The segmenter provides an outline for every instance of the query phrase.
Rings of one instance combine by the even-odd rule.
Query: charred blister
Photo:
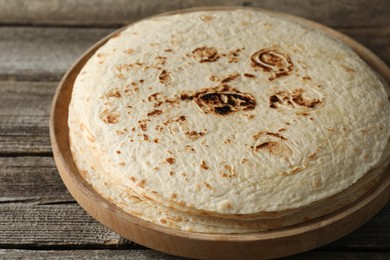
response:
[[[287,138],[279,133],[277,132],[261,131],[252,136],[255,142],[253,149],[255,153],[260,154],[266,154],[270,155],[274,157],[283,157],[287,158],[292,156],[292,149],[289,147]]]
[[[255,68],[261,68],[263,71],[273,73],[269,80],[273,80],[280,77],[289,75],[293,69],[294,66],[289,56],[277,50],[268,48],[269,49],[262,49],[252,54],[251,59],[251,66]]]
[[[225,115],[229,114],[233,112],[242,111],[252,110],[256,107],[256,102],[253,96],[247,93],[243,93],[233,88],[225,86],[221,88],[213,88],[207,89],[197,93],[194,97],[196,104],[201,108],[203,112],[208,113],[214,113],[220,115]]]
[[[269,97],[269,107],[275,109],[281,107],[296,109],[314,110],[323,105],[324,99],[319,97],[317,93],[310,93],[310,91],[302,89],[303,88],[298,88],[291,91],[280,91],[274,94]]]
[[[106,109],[100,113],[100,118],[104,123],[109,124],[115,124],[119,122],[119,117],[120,119],[119,113],[118,113],[114,111],[110,111]]]
[[[201,47],[197,48],[192,51],[193,57],[194,59],[200,63],[209,62],[213,62],[218,60],[220,56],[215,48],[204,46],[206,47]]]

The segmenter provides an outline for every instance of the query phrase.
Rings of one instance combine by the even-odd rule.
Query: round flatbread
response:
[[[390,103],[384,86],[372,70],[348,47],[322,33],[270,14],[249,10],[194,12],[147,19],[132,25],[111,39],[92,56],[75,81],[69,114],[77,118],[77,124],[70,124],[70,133],[80,131],[86,143],[86,150],[99,165],[98,171],[131,190],[143,201],[185,214],[206,215],[229,219],[263,219],[269,216],[281,217],[321,202],[350,188],[369,171],[388,164],[384,160],[390,133]],[[79,144],[75,142],[76,151]]]

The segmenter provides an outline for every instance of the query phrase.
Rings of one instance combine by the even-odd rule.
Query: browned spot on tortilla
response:
[[[279,142],[272,141],[269,141],[265,142],[255,146],[255,151],[258,152],[266,152],[274,156],[287,156],[291,154],[291,150],[285,145],[284,145]]]
[[[151,120],[147,119],[148,120],[143,119],[145,120],[140,120],[138,121],[139,127],[140,127],[142,131],[147,131],[147,122]],[[131,130],[134,132],[135,132],[135,128],[134,126]]]
[[[308,155],[309,160],[310,159],[316,159],[317,157],[317,153],[315,152]]]
[[[201,63],[208,62],[213,62],[218,60],[220,56],[219,57],[218,52],[215,48],[204,46],[206,47],[201,47],[197,48],[192,51],[193,57],[195,60]]]
[[[147,134],[143,134],[143,138],[145,141],[149,141],[149,136]]]
[[[231,203],[226,203],[226,205],[225,203],[223,207],[227,209],[229,209],[233,208],[233,204]]]
[[[239,52],[240,53],[242,49],[234,49],[236,50],[229,51],[226,56],[228,60],[228,63],[237,63],[239,59],[238,60],[239,56]]]
[[[314,108],[318,106],[319,104],[323,103],[323,100],[322,100],[315,98],[310,99],[303,96],[304,91],[302,88],[298,88],[291,91],[280,91],[270,96],[269,101],[269,107],[272,108],[277,108],[281,105],[285,106],[294,107]]]
[[[167,163],[168,162],[170,164],[174,164],[175,163],[175,159],[172,157],[167,158],[165,159]]]
[[[121,154],[121,151],[119,150],[116,151],[117,154]]]
[[[145,63],[141,62],[134,62],[136,63],[126,64],[122,64],[115,67],[117,71],[122,72],[126,72],[135,67],[139,67],[143,65]]]
[[[119,166],[125,166],[127,164],[125,162],[121,162],[120,161]]]
[[[136,184],[142,188],[144,188],[144,186],[146,182],[146,180],[144,179],[142,179]]]
[[[173,170],[172,172],[171,170],[169,173],[170,176],[173,176],[174,174]]]
[[[341,65],[346,72],[350,73],[354,73],[356,71],[354,69],[343,64]]]
[[[252,110],[256,107],[256,102],[253,96],[247,93],[243,93],[227,85],[222,85],[217,87],[211,88],[202,89],[196,93],[182,93],[180,96],[181,100],[195,100],[196,103],[203,112],[207,114],[210,113],[214,113],[218,115],[225,115],[229,114],[233,112],[242,111]]]
[[[236,173],[234,169],[231,165],[223,165],[223,170],[225,171],[221,172],[220,171],[220,175],[225,178],[231,178],[236,177]],[[228,172],[225,172],[226,171]]]
[[[273,80],[280,77],[289,75],[293,69],[294,66],[290,58],[287,54],[283,53],[280,51],[273,48],[268,48],[266,49],[262,49],[252,54],[251,59],[251,66],[256,69],[257,68],[261,68],[265,72],[271,72],[273,75],[268,80]]]
[[[183,201],[180,201],[178,202],[181,207],[186,207],[187,203]]]
[[[106,97],[108,98],[112,97],[119,98],[121,97],[121,93],[117,90],[112,90],[114,91],[110,91],[106,93]]]
[[[248,78],[255,78],[256,76],[252,74],[248,73],[244,73],[243,75]]]
[[[131,181],[136,182],[137,180],[137,178],[133,176],[131,176],[130,179]]]
[[[160,221],[162,224],[166,224],[167,222],[167,220],[165,219],[160,219]]]
[[[207,182],[203,181],[203,183],[208,189],[212,190],[215,188]]]
[[[147,124],[145,123],[143,123],[139,125],[142,131],[147,131]]]
[[[322,103],[322,101],[318,99],[306,99],[302,96],[303,92],[303,89],[297,89],[293,91],[292,96],[292,100],[297,104],[300,106],[301,106],[309,108],[313,108],[317,105],[321,103]]]
[[[166,49],[163,51],[168,52],[172,52],[174,50],[170,49]]]
[[[238,73],[235,73],[231,74],[227,77],[221,80],[221,83],[226,83],[231,81],[239,77],[241,75]]]
[[[195,152],[195,150],[192,146],[188,145],[186,145],[185,148],[186,151],[189,152]]]
[[[158,138],[154,138],[153,142],[155,143],[159,143],[159,139]]]
[[[177,194],[176,193],[172,193],[171,198],[172,199],[176,199],[177,198]]]
[[[210,169],[209,168],[205,161],[202,160],[200,165],[202,169],[206,170]]]
[[[158,100],[158,98],[161,93],[159,92],[155,92],[157,93],[151,94],[152,95],[148,96],[148,100],[149,102]]]
[[[246,164],[250,161],[248,159],[244,158],[241,160],[242,165],[243,164]]]
[[[163,56],[157,56],[156,58],[157,62],[157,66],[162,66],[166,64],[167,57]]]
[[[135,51],[131,48],[128,49],[124,51],[125,53],[130,54],[134,52]]]
[[[120,130],[116,130],[116,133],[118,136],[126,134],[125,133],[125,132]]]
[[[153,110],[153,111],[148,113],[147,116],[151,117],[152,116],[156,116],[162,114],[162,110]]]
[[[288,139],[278,133],[267,132],[266,134],[272,136],[279,138],[283,140],[287,140]]]
[[[303,76],[302,79],[305,80],[311,80],[311,77],[309,76]]]
[[[277,106],[276,107],[275,103],[280,103],[280,100],[277,95],[272,95],[272,97],[271,95],[269,99],[270,103],[270,107],[272,108],[276,108]]]
[[[160,83],[167,83],[170,79],[170,75],[166,70],[162,70],[159,75],[158,78]]]
[[[215,17],[208,15],[204,15],[199,18],[204,22],[209,22],[215,19],[213,18]]]
[[[210,75],[209,79],[214,82],[215,82],[219,81],[218,77],[216,75],[212,74],[213,75]]]
[[[278,133],[262,131],[260,132],[259,132],[252,136],[253,139],[257,140],[262,136],[266,135],[271,136],[278,138],[282,140],[287,140],[287,138]]]
[[[119,114],[115,112],[109,112],[108,110],[104,110],[100,115],[101,120],[107,124],[114,124],[118,122],[119,122]]]
[[[187,131],[189,132],[185,132],[185,134],[188,138],[193,139],[197,139],[205,135],[207,133],[203,132],[193,131]]]

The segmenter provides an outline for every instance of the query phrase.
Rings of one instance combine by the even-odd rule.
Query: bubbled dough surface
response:
[[[95,154],[105,172],[114,175],[143,198],[178,210],[232,217],[236,215],[260,215],[265,212],[277,212],[306,206],[342,191],[350,186],[378,164],[388,143],[390,126],[390,105],[384,87],[364,62],[348,48],[320,33],[272,16],[252,11],[198,12],[150,19],[134,24],[100,48],[85,66],[75,82],[70,113],[78,112],[83,126],[96,148]],[[238,77],[225,84],[243,93],[249,93],[256,101],[256,109],[223,115],[205,113],[193,100],[179,100],[180,93],[196,93],[205,88],[213,88],[222,84],[221,80],[238,73]],[[272,79],[273,73],[251,66],[250,58],[253,53],[266,48],[271,48],[287,55],[294,66],[290,74]],[[290,98],[299,89],[305,99],[322,101],[313,108],[280,102],[275,108],[270,108],[270,97],[274,95]],[[193,51],[202,47],[213,47],[220,57],[214,62],[199,62]],[[238,49],[238,57],[235,61],[230,54]],[[262,145],[266,143],[273,143],[275,149]],[[246,77],[245,73],[256,77]],[[154,93],[162,93],[153,98]]]

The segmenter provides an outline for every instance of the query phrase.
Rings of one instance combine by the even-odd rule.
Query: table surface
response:
[[[141,18],[166,11],[197,6],[216,5],[232,5],[261,7],[302,16],[332,27],[360,42],[379,56],[385,63],[390,64],[390,5],[386,5],[386,0],[325,1],[315,0],[300,1],[296,0],[267,0],[183,1],[119,0],[113,5],[107,0],[80,1],[72,0],[55,1],[51,0],[0,0],[0,259],[25,258],[62,259],[66,258],[89,259],[94,258],[127,259],[180,259],[138,245],[114,233],[90,217],[73,199],[62,182],[53,160],[48,127],[50,105],[59,80],[75,60],[90,46],[99,39],[120,27]],[[294,259],[368,259],[390,259],[390,205],[388,204],[370,221],[344,238],[312,251],[290,257]]]

